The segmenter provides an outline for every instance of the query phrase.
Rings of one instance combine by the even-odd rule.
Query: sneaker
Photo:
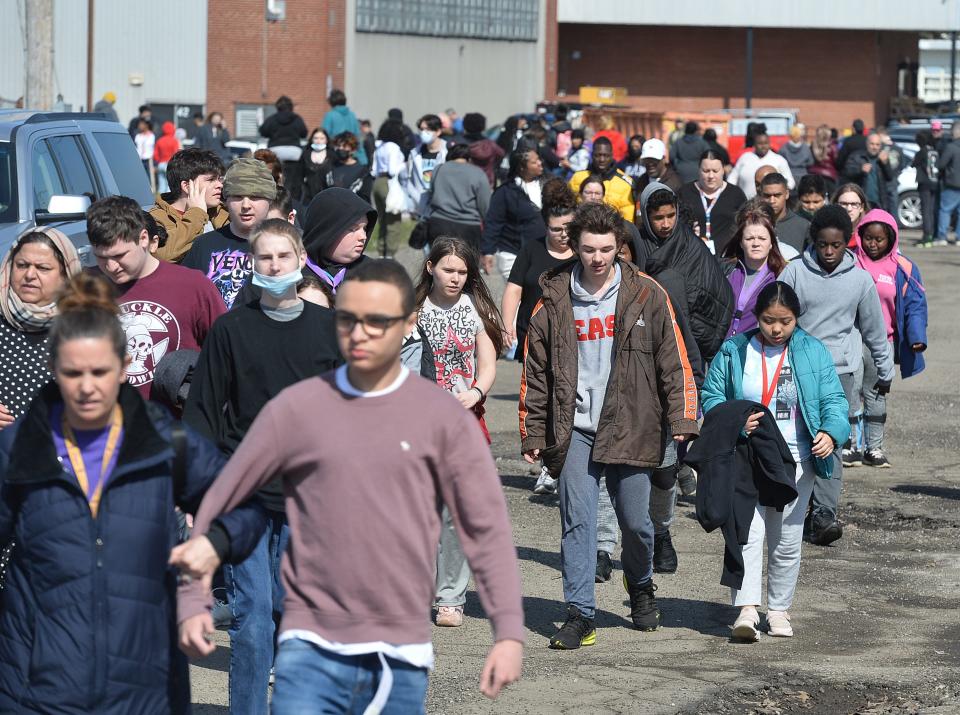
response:
[[[937,247],[941,247],[949,245],[948,244],[948,240],[939,238],[934,240],[933,241],[931,245]]]
[[[842,451],[842,463],[844,467],[855,467],[862,466],[863,462],[863,454],[857,450],[844,448]]]
[[[671,536],[669,531],[662,534],[654,534],[654,541],[653,570],[656,573],[662,573],[671,574],[676,572],[678,565],[678,559],[677,554],[673,545]]]
[[[623,576],[623,584],[629,595],[631,611],[630,616],[636,629],[643,631],[656,631],[660,625],[661,615],[656,603],[654,594],[657,589],[651,579],[640,585],[632,586],[627,582],[626,574]]]
[[[213,590],[214,602],[211,613],[212,618],[214,622],[214,626],[218,628],[231,626],[233,621],[233,614],[231,609],[227,600],[226,590],[222,588],[217,588]]]
[[[463,606],[439,606],[435,622],[438,627],[458,627],[462,625],[463,619]]]
[[[586,618],[573,606],[569,604],[566,622],[550,639],[549,644],[550,649],[569,650],[577,649],[581,646],[591,646],[596,644],[596,632],[593,619]]]
[[[789,614],[785,611],[780,611],[770,610],[767,614],[768,635],[775,637],[791,637],[794,635],[790,620]]]
[[[539,495],[552,495],[556,493],[556,484],[557,480],[551,477],[546,467],[542,467],[541,471],[533,490],[533,493]]]
[[[678,482],[683,496],[691,496],[696,493],[697,485],[697,475],[695,471],[687,465],[682,465],[678,474]]]
[[[840,539],[843,533],[842,527],[835,518],[829,521],[814,518],[811,523],[811,527],[809,541],[813,544],[823,546],[827,546]]]
[[[738,641],[755,642],[759,641],[759,634],[758,627],[760,623],[759,614],[754,606],[743,606],[732,628],[731,636]]]
[[[609,581],[612,575],[613,567],[611,556],[604,551],[597,551],[597,562],[595,580],[596,583],[603,583]]]
[[[891,464],[881,449],[868,449],[864,452],[863,465],[878,468],[891,468]]]

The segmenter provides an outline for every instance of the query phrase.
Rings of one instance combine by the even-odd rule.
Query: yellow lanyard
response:
[[[100,480],[93,495],[87,497],[92,514],[96,517],[103,488],[108,476],[106,472],[118,443],[122,427],[122,410],[118,404],[114,409],[111,421],[111,425],[102,459]],[[85,495],[88,495],[89,483],[85,464],[72,427],[68,423],[65,413],[62,418],[62,428],[65,445],[69,459],[79,484]]]

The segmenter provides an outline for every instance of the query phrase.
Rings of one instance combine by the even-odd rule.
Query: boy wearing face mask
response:
[[[447,146],[441,135],[442,121],[438,115],[428,114],[420,118],[418,124],[420,147],[410,154],[405,170],[407,174],[406,189],[417,214],[424,217],[429,207],[429,193],[434,172],[438,166],[446,160]]]
[[[184,413],[184,421],[213,442],[228,456],[232,455],[264,405],[286,387],[339,366],[342,362],[337,345],[332,310],[303,300],[296,294],[307,259],[299,231],[284,219],[266,219],[249,237],[253,259],[252,283],[261,289],[260,297],[237,307],[216,321],[200,354]],[[232,712],[266,712],[269,674],[274,660],[274,616],[280,613],[283,594],[279,578],[280,559],[286,547],[289,532],[279,483],[270,483],[256,497],[269,514],[268,528],[252,554],[240,564],[225,567],[225,580],[234,617],[230,628],[231,646],[229,693]]]
[[[353,133],[344,132],[333,137],[334,155],[334,162],[325,177],[323,189],[338,187],[348,189],[365,201],[370,203],[373,180],[367,165],[360,162],[357,157],[360,150],[358,139]]]

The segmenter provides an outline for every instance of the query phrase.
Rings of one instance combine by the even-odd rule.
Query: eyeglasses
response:
[[[863,206],[862,202],[856,201],[858,202],[838,202],[838,205],[845,209],[860,208]]]
[[[566,224],[559,226],[550,226],[549,229],[550,232],[556,234],[563,234],[567,233],[567,225]]]
[[[357,324],[361,325],[365,334],[369,337],[374,338],[382,337],[389,328],[399,321],[403,320],[408,316],[393,316],[373,315],[360,317],[348,312],[337,310],[335,314],[335,326],[337,331],[344,335],[351,334]]]

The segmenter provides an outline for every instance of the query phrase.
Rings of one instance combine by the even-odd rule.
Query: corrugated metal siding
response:
[[[738,0],[734,2],[718,2],[714,0],[688,0],[682,3],[656,2],[648,0],[558,0],[558,21],[562,23],[630,24],[720,27],[768,27],[836,29],[862,29],[917,31],[937,31],[960,30],[960,0],[916,0],[910,3],[899,0],[873,0],[869,3],[831,0],[809,0],[799,3],[771,3],[766,0]]]
[[[106,91],[113,91],[118,99],[115,108],[123,123],[135,114],[139,105],[147,101],[205,104],[207,52],[207,0],[166,0],[162,6],[121,0],[96,0],[96,12],[93,102],[97,102]],[[57,0],[54,9],[55,88],[74,109],[86,108],[87,3],[80,0]],[[23,0],[0,0],[0,97],[15,99],[23,94],[24,79],[23,28],[17,17],[17,6],[23,19]],[[144,81],[141,87],[130,86],[130,73],[142,74]]]

